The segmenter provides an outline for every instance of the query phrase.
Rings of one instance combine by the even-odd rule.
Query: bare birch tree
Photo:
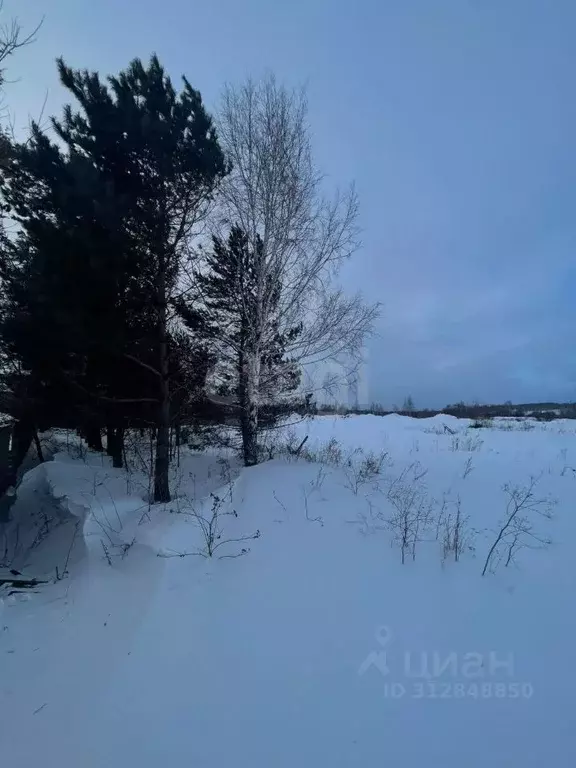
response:
[[[238,88],[229,86],[225,89],[219,119],[220,140],[233,168],[223,185],[221,226],[237,226],[246,234],[251,252],[257,255],[255,267],[255,295],[245,296],[239,291],[238,302],[246,306],[247,330],[243,352],[243,371],[239,390],[243,424],[245,464],[257,463],[258,411],[263,391],[270,388],[262,372],[262,353],[273,341],[272,337],[279,332],[286,335],[285,354],[300,367],[345,357],[349,361],[358,357],[366,334],[370,331],[378,311],[377,306],[366,306],[359,295],[347,296],[335,283],[339,267],[358,247],[357,213],[358,201],[353,187],[345,194],[338,193],[329,201],[322,193],[323,179],[313,162],[305,92],[289,90],[270,77],[259,83],[250,81]],[[266,289],[271,285],[279,286],[278,294]],[[301,332],[290,335],[290,330],[299,326]]]

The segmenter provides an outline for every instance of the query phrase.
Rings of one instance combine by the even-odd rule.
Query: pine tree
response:
[[[138,59],[117,76],[102,82],[98,74],[72,70],[60,59],[58,64],[61,81],[80,103],[78,113],[67,105],[61,120],[52,120],[63,150],[34,126],[31,142],[16,149],[5,196],[20,221],[24,234],[9,304],[17,310],[7,314],[17,321],[10,341],[24,360],[31,355],[29,370],[39,366],[37,350],[42,333],[38,326],[44,321],[50,344],[49,371],[42,372],[42,382],[64,378],[91,403],[95,395],[113,411],[116,405],[149,407],[157,435],[154,493],[155,501],[168,501],[169,439],[175,345],[170,326],[170,303],[178,291],[180,273],[196,224],[204,216],[218,182],[228,170],[210,118],[197,91],[184,79],[184,88],[178,94],[155,56],[146,68]],[[35,330],[28,348],[22,330],[27,325]],[[15,270],[8,259],[3,259],[7,269]]]
[[[300,382],[300,370],[285,354],[287,344],[294,341],[302,330],[299,324],[282,333],[274,313],[280,294],[280,284],[268,275],[265,290],[269,307],[266,332],[257,331],[260,320],[258,312],[258,263],[261,258],[263,245],[261,239],[256,237],[256,245],[253,249],[245,232],[238,226],[233,226],[226,241],[219,237],[213,237],[212,246],[196,276],[196,280],[201,298],[200,310],[180,305],[180,311],[190,327],[211,339],[217,350],[220,393],[233,395],[239,407],[245,465],[257,463],[257,432],[258,416],[251,412],[251,403],[248,393],[250,374],[248,367],[253,355],[255,338],[261,339],[258,350],[260,369],[260,404],[277,405],[287,393],[295,391]],[[276,407],[273,414],[278,418],[283,409]]]

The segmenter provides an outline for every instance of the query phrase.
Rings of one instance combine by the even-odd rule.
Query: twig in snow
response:
[[[104,553],[105,556],[109,565],[112,566],[112,563],[109,551],[106,545],[102,539],[101,538],[101,543]]]
[[[307,494],[305,488],[302,488],[304,500],[305,511],[306,519],[311,522],[315,522],[320,524],[322,528],[324,524],[322,516],[311,517],[309,513],[308,500],[310,494]]]
[[[287,507],[283,504],[277,496],[275,490],[273,490],[273,496],[277,503],[279,504],[286,514],[288,517],[288,511]]]
[[[72,548],[73,548],[80,524],[80,520],[78,520],[74,527],[74,531],[67,554],[63,570],[60,576],[58,572],[58,567],[56,567],[56,580],[58,581],[64,578],[68,573],[68,565],[71,554]]]

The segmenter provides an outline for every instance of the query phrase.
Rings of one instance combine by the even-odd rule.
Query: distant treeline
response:
[[[469,404],[462,402],[451,404],[441,409],[418,409],[408,410],[396,409],[388,410],[377,403],[365,408],[326,404],[318,406],[316,410],[319,415],[389,415],[395,413],[416,418],[428,418],[440,414],[452,415],[459,418],[481,419],[499,417],[511,417],[520,418],[531,417],[541,421],[551,421],[557,419],[576,419],[576,403],[559,403],[551,402],[514,404],[510,403],[500,404]]]

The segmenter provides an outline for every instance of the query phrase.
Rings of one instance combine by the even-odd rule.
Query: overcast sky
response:
[[[286,84],[308,84],[316,159],[335,186],[355,180],[360,197],[363,247],[344,272],[344,285],[384,304],[377,335],[368,348],[367,398],[391,405],[410,393],[418,406],[439,406],[459,400],[487,402],[576,399],[576,210],[576,0],[156,0],[5,0],[4,20],[16,15],[29,28],[45,15],[38,41],[10,63],[7,102],[20,128],[39,114],[47,92],[46,114],[58,112],[65,96],[56,79],[54,59],[61,54],[69,64],[114,74],[136,56],[147,58],[155,50],[174,78],[184,72],[214,108],[223,82],[274,71]]]

